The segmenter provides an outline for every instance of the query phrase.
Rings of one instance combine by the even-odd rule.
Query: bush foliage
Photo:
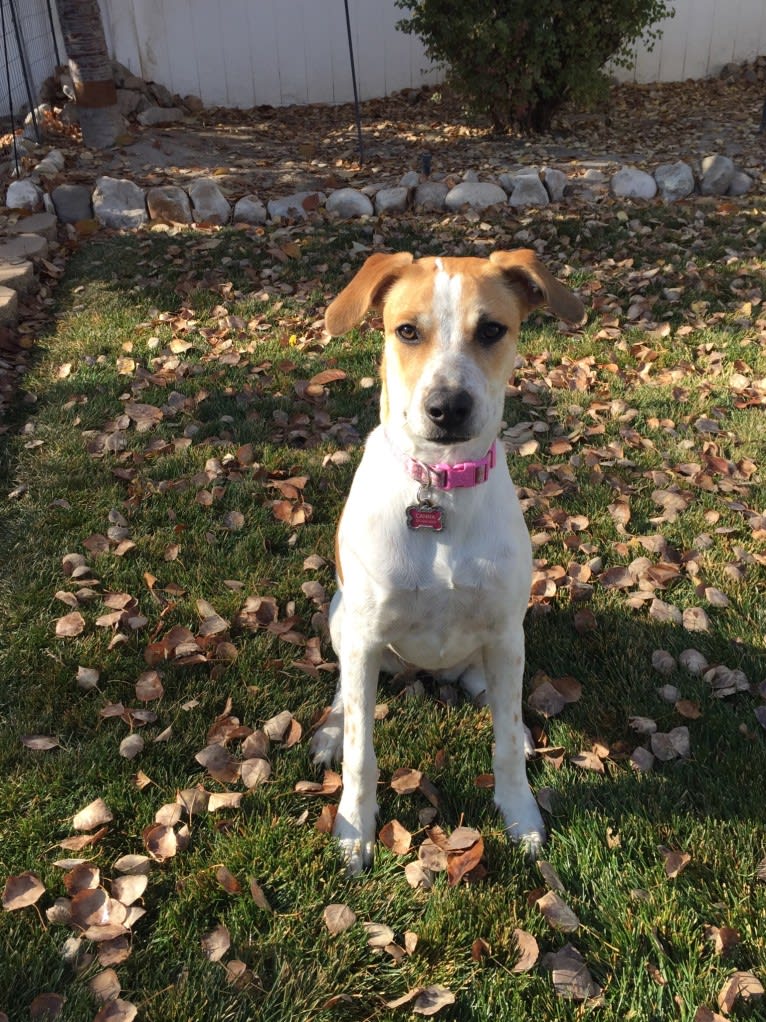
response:
[[[464,96],[474,111],[489,116],[495,129],[502,132],[512,127],[528,132],[547,131],[555,112],[567,101],[590,102],[605,92],[608,79],[603,70],[608,61],[630,68],[632,44],[642,36],[652,45],[660,33],[653,25],[675,12],[665,0],[517,0],[396,0],[398,6],[411,12],[397,27],[421,37],[429,58],[448,69],[449,82]]]

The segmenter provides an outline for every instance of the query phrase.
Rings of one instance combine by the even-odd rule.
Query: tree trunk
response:
[[[55,0],[72,77],[84,145],[97,148],[113,145],[124,126],[117,105],[117,99],[111,64],[108,54],[98,0]]]

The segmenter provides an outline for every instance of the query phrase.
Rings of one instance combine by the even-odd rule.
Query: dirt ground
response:
[[[178,183],[201,174],[213,174],[232,200],[252,191],[267,199],[304,189],[395,183],[408,169],[420,169],[424,153],[430,153],[434,174],[461,174],[470,168],[484,177],[528,165],[552,164],[570,172],[583,162],[630,163],[652,171],[658,164],[683,159],[695,165],[703,156],[717,151],[733,158],[738,167],[763,182],[766,135],[758,132],[766,82],[746,80],[744,73],[728,80],[717,78],[682,83],[614,86],[605,107],[589,114],[566,109],[556,120],[551,135],[541,137],[499,136],[467,117],[460,103],[446,91],[426,87],[362,104],[364,163],[360,165],[353,106],[316,105],[285,108],[260,107],[249,110],[205,110],[179,125],[150,128],[131,127],[132,141],[113,151],[87,152],[74,137],[50,138],[65,150],[68,181],[92,182],[98,175],[126,176],[143,185]]]

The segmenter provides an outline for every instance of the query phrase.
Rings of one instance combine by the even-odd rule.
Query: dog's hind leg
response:
[[[462,673],[459,678],[459,684],[477,706],[485,706],[487,702],[487,682],[484,668],[480,663],[470,665]],[[526,725],[522,725],[524,733],[524,746],[526,759],[535,756],[535,748],[531,733]]]
[[[504,816],[507,831],[512,839],[520,843],[531,857],[536,857],[545,841],[545,829],[539,809],[530,789],[526,775],[521,708],[521,703],[524,657],[524,642],[523,627],[511,629],[496,642],[485,648],[485,658],[488,704],[492,714],[495,743],[493,766],[495,781],[495,801]]]
[[[314,764],[325,767],[341,760],[343,743],[343,703],[341,686],[339,682],[328,714],[311,741],[310,751]],[[342,591],[339,589],[334,596],[331,603],[329,618],[331,636],[333,647],[338,655],[341,648],[341,625],[343,613],[342,602]]]

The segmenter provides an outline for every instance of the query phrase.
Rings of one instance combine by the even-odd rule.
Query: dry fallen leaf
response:
[[[59,1017],[66,1001],[66,996],[52,992],[46,992],[35,997],[30,1004],[29,1009],[29,1014],[30,1022],[52,1022]]]
[[[254,902],[259,908],[269,912],[273,911],[272,907],[267,898],[262,888],[254,878],[250,878],[249,884],[251,895]]]
[[[569,757],[571,763],[583,769],[593,771],[602,774],[605,772],[603,761],[595,752],[586,750],[573,755]]]
[[[240,893],[241,889],[239,882],[233,874],[225,866],[221,865],[216,870],[216,878],[218,882],[225,891],[230,894],[236,894]]]
[[[551,926],[563,932],[574,932],[580,927],[580,921],[573,911],[557,893],[550,891],[536,900],[536,905]]]
[[[759,1000],[764,996],[764,988],[761,982],[752,972],[744,971],[737,971],[727,979],[718,996],[717,1003],[722,1012],[729,1014],[740,999],[747,1003]]]
[[[426,890],[430,890],[433,885],[433,871],[419,861],[411,861],[405,867],[405,877],[409,885],[415,889],[420,888]]]
[[[148,883],[148,877],[146,874],[130,873],[117,878],[112,881],[111,888],[111,896],[127,906],[131,905],[143,895]]]
[[[699,1007],[695,1014],[693,1022],[727,1022],[724,1016],[706,1007]]]
[[[121,985],[118,977],[114,969],[108,968],[95,976],[89,981],[88,986],[91,992],[96,999],[101,1002],[106,1002],[118,997],[121,991]]]
[[[670,849],[664,846],[659,846],[659,851],[663,859],[665,872],[668,878],[675,878],[682,872],[691,861],[692,856],[688,853]]]
[[[72,824],[75,830],[82,831],[90,831],[103,824],[113,820],[113,815],[101,797],[92,802],[76,814],[73,818]]]
[[[78,610],[57,619],[56,624],[55,633],[57,637],[75,637],[81,634],[85,627],[85,620]]]
[[[413,1007],[413,1012],[424,1016],[431,1016],[436,1014],[443,1008],[455,1003],[455,996],[449,989],[442,985],[436,984],[420,991],[415,1000]]]
[[[21,742],[25,747],[35,751],[49,751],[60,746],[59,740],[55,737],[43,735],[22,735]]]
[[[8,911],[14,911],[35,904],[45,891],[45,887],[37,876],[28,871],[16,876],[10,876],[6,882],[2,898],[2,907]]]
[[[555,953],[548,953],[543,957],[542,964],[551,972],[554,988],[559,996],[578,1001],[598,1001],[602,994],[602,988],[594,981],[580,952],[569,943]]]
[[[356,915],[346,904],[335,904],[327,905],[323,912],[323,921],[331,935],[336,935],[343,932],[354,924],[356,920]]]
[[[412,839],[411,833],[398,822],[400,821],[394,819],[382,827],[379,833],[379,838],[382,844],[391,851],[398,855],[406,854],[410,850]]]
[[[385,924],[370,921],[361,923],[366,931],[369,945],[374,948],[383,948],[394,940],[394,932],[390,927]]]
[[[539,946],[537,940],[529,933],[521,929],[517,928],[513,930],[513,936],[515,947],[518,951],[519,957],[512,967],[511,971],[515,973],[521,973],[529,971],[537,962],[539,955]]]
[[[144,739],[139,735],[134,733],[125,737],[121,742],[119,748],[119,754],[123,757],[130,760],[139,755],[144,750]]]
[[[408,768],[399,768],[393,773],[390,785],[393,790],[399,794],[408,794],[413,793],[418,790],[423,776],[421,771]]]
[[[138,1012],[138,1008],[133,1004],[118,997],[106,1002],[94,1018],[92,1022],[133,1022]]]
[[[714,925],[709,925],[704,927],[703,933],[705,938],[712,944],[714,952],[719,955],[726,954],[740,943],[741,939],[739,932],[735,929],[725,926],[720,928]]]
[[[211,961],[219,961],[229,949],[231,943],[229,931],[226,926],[220,924],[210,931],[202,937],[201,942],[202,948],[206,958]]]

